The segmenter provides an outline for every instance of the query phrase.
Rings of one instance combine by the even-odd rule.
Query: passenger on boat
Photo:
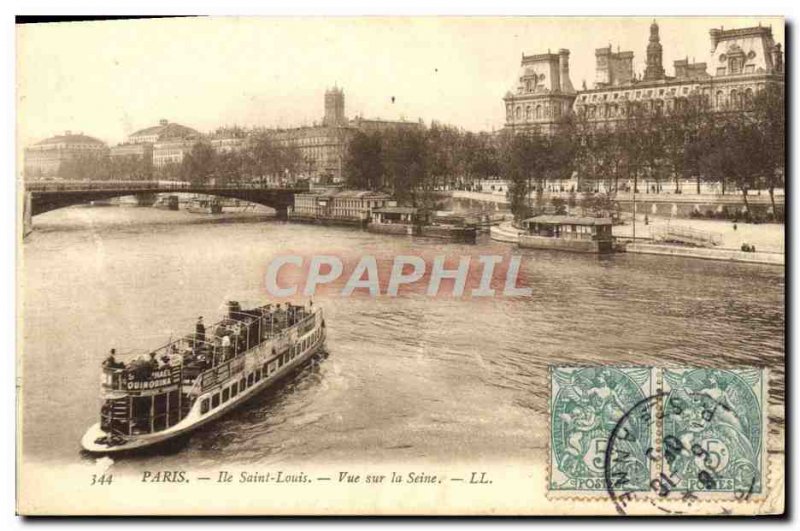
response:
[[[196,325],[196,340],[200,342],[205,341],[205,327],[203,321],[203,316],[199,316]]]
[[[230,336],[229,334],[222,336],[221,344],[223,357],[223,362],[233,357],[232,346]]]
[[[124,363],[117,361],[115,357],[116,352],[113,347],[110,351],[109,355],[104,361],[102,366],[113,369],[119,369],[125,367]]]
[[[145,354],[133,360],[127,365],[126,369],[132,372],[140,379],[147,379],[157,366],[157,363],[154,359],[155,353],[150,353],[149,355]]]

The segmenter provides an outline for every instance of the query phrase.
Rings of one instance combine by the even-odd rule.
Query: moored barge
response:
[[[524,220],[522,224],[526,231],[519,235],[518,246],[526,248],[561,250],[566,251],[603,254],[613,252],[612,220],[610,217],[598,218],[557,215],[541,215]]]
[[[102,404],[99,422],[88,429],[80,442],[87,452],[105,454],[131,451],[159,444],[188,433],[205,424],[221,417],[248,399],[274,384],[319,352],[324,344],[326,332],[322,309],[312,305],[265,305],[244,311],[238,302],[228,302],[228,316],[207,328],[199,319],[195,332],[152,351],[147,355],[125,363],[116,360],[113,354],[103,363],[101,388]]]
[[[476,243],[477,229],[474,224],[467,223],[463,217],[457,216],[432,216],[431,212],[411,207],[387,206],[373,210],[368,226],[369,231],[378,233],[420,236],[448,240],[453,242]]]

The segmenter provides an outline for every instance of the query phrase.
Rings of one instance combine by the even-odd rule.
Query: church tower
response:
[[[650,33],[649,42],[647,48],[647,53],[646,68],[644,74],[644,80],[647,81],[663,79],[665,76],[665,71],[662,65],[662,47],[660,43],[659,31],[659,27],[654,20],[650,27]]]
[[[343,90],[335,86],[334,89],[326,90],[325,95],[325,112],[323,120],[323,125],[328,126],[338,126],[346,124],[345,111],[345,103]]]

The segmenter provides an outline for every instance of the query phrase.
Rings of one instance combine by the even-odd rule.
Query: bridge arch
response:
[[[25,200],[25,205],[30,207],[30,215],[34,216],[54,210],[88,202],[132,195],[175,193],[191,193],[243,200],[276,209],[279,218],[285,218],[289,207],[294,204],[294,194],[307,191],[307,188],[280,188],[261,186],[227,186],[193,185],[189,183],[177,183],[161,184],[157,181],[131,182],[125,183],[84,182],[64,183],[33,183],[25,185],[30,201]]]

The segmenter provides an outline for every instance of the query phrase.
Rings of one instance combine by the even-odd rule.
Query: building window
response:
[[[537,105],[535,111],[535,119],[538,120],[542,119],[542,107],[541,105]]]
[[[225,388],[222,392],[222,401],[223,403],[228,401],[230,397],[230,392],[229,388]]]
[[[529,121],[531,118],[531,108],[530,106],[526,106],[525,111],[525,119]]]
[[[211,402],[211,408],[213,409],[219,406],[220,402],[220,395],[219,393],[215,393],[212,397]]]
[[[201,406],[200,413],[203,414],[207,413],[209,410],[209,400],[208,398],[201,400]]]

